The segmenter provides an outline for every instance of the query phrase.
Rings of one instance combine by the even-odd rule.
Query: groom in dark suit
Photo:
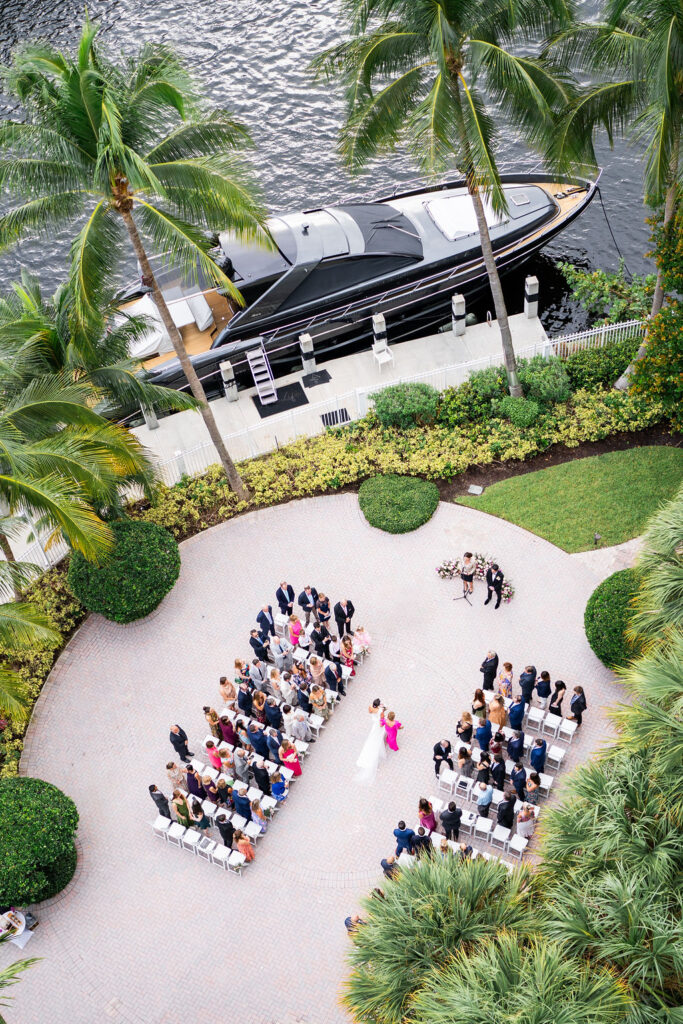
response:
[[[497,600],[495,605],[495,609],[499,608],[501,601],[502,593],[502,589],[504,578],[503,574],[500,570],[498,564],[493,563],[486,573],[487,593],[487,597],[484,603],[486,606],[490,601],[494,591],[496,594]]]

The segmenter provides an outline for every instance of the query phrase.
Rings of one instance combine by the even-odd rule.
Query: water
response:
[[[399,153],[378,163],[360,179],[351,180],[337,158],[335,144],[344,106],[338,89],[313,81],[307,66],[316,53],[340,39],[339,3],[334,0],[181,0],[143,3],[138,0],[88,0],[90,17],[101,24],[107,40],[117,49],[133,50],[145,40],[166,41],[182,53],[204,88],[208,100],[231,111],[250,127],[257,145],[254,161],[266,201],[273,212],[320,204],[342,196],[392,188],[420,174],[408,155]],[[617,268],[618,258],[598,200],[524,270],[540,277],[543,320],[550,329],[584,325],[586,315],[571,302],[555,261],[562,258],[586,267]],[[604,170],[601,187],[610,223],[629,268],[635,273],[652,269],[643,254],[647,249],[648,232],[642,200],[642,170],[637,153],[621,142],[612,150],[602,149],[600,155]],[[82,0],[3,0],[0,28],[0,60],[6,63],[15,44],[28,38],[48,37],[54,45],[69,46],[78,36],[84,8]],[[49,289],[61,279],[73,233],[70,228],[49,239],[30,239],[0,257],[0,289],[18,276],[20,264],[38,274]],[[523,273],[507,280],[505,287],[511,313],[521,310]],[[533,162],[516,140],[506,138],[504,158],[522,167]],[[597,0],[586,0],[583,17],[595,16]],[[0,98],[3,117],[14,111]]]

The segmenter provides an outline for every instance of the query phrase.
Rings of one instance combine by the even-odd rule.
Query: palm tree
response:
[[[638,560],[638,568],[642,581],[639,591],[634,600],[634,612],[630,619],[629,636],[644,643],[648,647],[665,643],[671,631],[683,632],[683,487],[676,496],[651,518],[643,537],[643,543]]]
[[[556,37],[554,47],[581,72],[597,76],[597,81],[584,89],[569,103],[553,142],[554,157],[560,164],[593,159],[593,136],[597,127],[605,129],[611,142],[615,133],[629,131],[645,145],[645,192],[648,203],[655,206],[663,205],[663,228],[668,226],[676,211],[683,174],[681,135],[683,127],[683,11],[679,0],[606,0],[603,21],[597,24],[583,24],[570,28]],[[651,314],[655,315],[662,308],[664,293],[661,268],[657,276]]]
[[[216,282],[237,298],[236,288],[210,257],[210,232],[228,227],[242,238],[268,240],[262,226],[265,215],[238,155],[251,141],[246,129],[223,111],[206,112],[200,105],[194,85],[178,57],[166,46],[146,43],[135,57],[115,62],[94,45],[98,29],[86,19],[75,58],[44,43],[31,43],[16,53],[4,76],[5,89],[23,104],[27,120],[0,123],[0,183],[26,200],[0,218],[0,245],[10,244],[26,232],[44,231],[85,214],[85,220],[71,248],[71,280],[77,321],[85,331],[101,322],[100,297],[118,269],[127,236],[155,302],[232,488],[242,500],[249,497],[223,442],[203,390],[157,282],[147,252],[147,242],[190,277],[202,276]]]
[[[23,971],[38,963],[40,958],[27,958],[19,960],[0,970],[0,989],[4,989],[9,987],[19,981],[19,974]],[[0,1002],[0,1006],[6,1007],[10,1005],[7,1000],[3,999]],[[6,1024],[5,1018],[0,1014],[0,1024]],[[7,940],[0,938],[0,943]]]
[[[535,914],[532,909],[534,886],[529,872],[525,868],[509,875],[504,865],[480,860],[473,862],[463,861],[459,856],[425,858],[385,886],[383,899],[372,896],[365,900],[363,918],[367,923],[356,931],[350,957],[352,972],[347,982],[343,1001],[356,1020],[378,1024],[401,1024],[432,967],[442,968],[458,949],[470,951],[480,942],[494,937],[503,931],[525,935],[535,924]]]
[[[318,74],[341,77],[346,86],[348,116],[341,133],[341,152],[350,168],[360,168],[377,155],[405,141],[427,173],[454,165],[463,170],[477,219],[483,256],[499,326],[511,395],[522,396],[504,298],[489,233],[485,202],[498,214],[508,210],[495,155],[502,133],[489,108],[497,103],[503,119],[537,148],[543,143],[552,126],[554,108],[569,101],[565,80],[550,61],[514,55],[508,47],[534,33],[550,33],[566,22],[569,10],[566,0],[546,0],[545,4],[517,0],[345,0],[352,33],[351,39],[321,54],[313,64]]]

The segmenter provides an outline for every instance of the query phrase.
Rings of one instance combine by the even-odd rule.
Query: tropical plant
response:
[[[640,645],[633,635],[629,641],[627,634],[632,613],[632,603],[637,593],[640,580],[638,575],[631,567],[614,573],[601,582],[591,595],[584,610],[584,627],[588,641],[595,655],[609,668],[623,667],[638,654]]]
[[[18,983],[20,973],[38,963],[40,958],[26,958],[17,961],[0,970],[0,990],[6,989],[12,985]],[[0,998],[0,1007],[6,1007],[10,1006],[10,1001],[12,997],[8,999]],[[0,944],[9,940],[10,935],[0,936]],[[0,1024],[7,1024],[5,1019],[0,1013]]]
[[[424,383],[414,382],[391,385],[368,396],[373,400],[375,413],[383,426],[408,427],[416,425],[431,425],[435,420],[439,403],[439,393],[437,389]]]
[[[586,270],[565,262],[559,262],[558,267],[572,290],[572,297],[593,317],[598,317],[598,324],[609,324],[636,319],[645,319],[650,312],[656,281],[656,275],[632,275],[630,280],[626,280],[624,262],[620,258],[618,270],[614,272],[608,272],[601,269],[593,270]]]
[[[629,378],[629,385],[634,392],[661,402],[666,408],[674,428],[680,431],[683,427],[683,303],[674,300],[649,321],[645,343],[639,351],[639,356],[633,364]]]
[[[634,610],[629,624],[632,635],[644,642],[647,647],[660,645],[668,640],[670,634],[683,632],[683,488],[650,519],[646,530],[638,560],[638,570],[643,581],[634,600]]]
[[[322,53],[313,64],[317,74],[341,77],[346,86],[348,114],[341,133],[340,150],[350,168],[359,168],[381,152],[390,150],[405,141],[427,172],[455,166],[463,171],[477,220],[484,262],[493,296],[511,395],[521,396],[506,307],[491,243],[489,221],[508,209],[495,154],[503,123],[510,124],[536,148],[546,145],[556,109],[570,100],[565,78],[549,60],[513,53],[509,48],[534,34],[551,33],[566,22],[569,8],[563,0],[548,0],[540,5],[517,0],[345,0],[352,38]],[[490,112],[493,106],[501,111],[498,124]]]
[[[433,482],[414,477],[389,474],[370,477],[361,484],[359,491],[359,503],[364,516],[372,526],[390,533],[405,533],[416,529],[430,519],[438,506],[439,498],[438,488]]]
[[[4,75],[5,90],[22,103],[26,119],[0,123],[0,184],[25,200],[0,217],[0,245],[9,245],[27,232],[44,231],[86,215],[72,248],[70,282],[75,303],[74,316],[80,330],[101,332],[101,299],[120,265],[126,234],[170,339],[233,489],[245,498],[244,487],[223,442],[203,390],[163,296],[148,257],[146,242],[180,268],[185,276],[214,281],[237,298],[235,286],[210,257],[211,231],[231,228],[241,239],[267,239],[262,227],[264,212],[253,196],[253,186],[237,154],[251,142],[246,129],[223,111],[206,111],[199,101],[198,92],[179,58],[164,44],[145,44],[134,57],[113,61],[102,47],[95,47],[97,28],[86,19],[75,58],[46,43],[30,43],[18,49]]]
[[[515,397],[507,394],[502,400],[492,403],[492,411],[493,415],[509,420],[514,426],[520,429],[525,429],[531,426],[539,416],[540,409],[537,402],[523,397]]]

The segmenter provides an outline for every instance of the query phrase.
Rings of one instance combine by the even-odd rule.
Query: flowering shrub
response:
[[[435,569],[441,579],[448,580],[459,579],[462,571],[462,560],[458,558],[452,560],[445,560]],[[473,558],[475,565],[474,578],[485,582],[487,572],[494,563],[499,564],[496,559],[484,554],[473,552]],[[515,594],[515,590],[510,581],[505,577],[502,588],[502,598],[505,602],[509,602]]]

